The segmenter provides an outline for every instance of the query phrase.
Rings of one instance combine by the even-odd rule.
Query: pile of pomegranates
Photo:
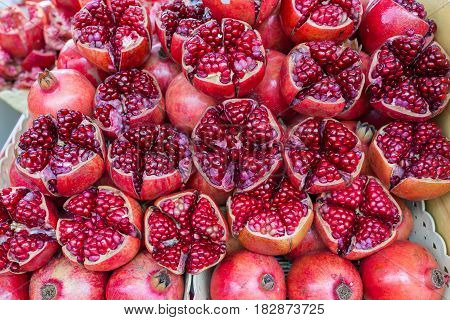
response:
[[[432,39],[437,27],[418,0],[151,0],[55,0],[29,2],[0,9],[0,88],[14,87],[29,88],[28,103],[30,120],[16,138],[10,174],[0,192],[0,299],[66,300],[70,299],[147,300],[189,299],[195,293],[194,279],[208,279],[210,299],[281,300],[444,299],[450,277],[427,249],[408,240],[415,222],[409,202],[436,198],[450,192],[450,142],[433,119],[443,112],[450,100],[450,60],[442,45]]]

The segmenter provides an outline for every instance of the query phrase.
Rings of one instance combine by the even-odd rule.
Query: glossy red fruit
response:
[[[19,275],[0,275],[0,301],[7,300],[29,300],[29,274],[21,274]]]
[[[137,254],[141,246],[142,222],[142,211],[138,202],[113,187],[100,186],[90,188],[81,193],[70,198],[64,203],[63,208],[68,217],[59,219],[56,232],[58,241],[61,245],[64,255],[73,262],[82,264],[87,269],[93,271],[111,271],[131,261]]]
[[[210,292],[212,300],[286,300],[286,285],[282,268],[274,257],[257,254],[245,250],[241,250],[234,254],[226,257],[215,269],[211,279]]]
[[[105,299],[105,289],[108,277],[108,274],[104,272],[97,272],[89,271],[78,265],[71,262],[63,256],[53,258],[49,264],[34,273],[31,278],[30,283],[30,300],[101,300]]]
[[[285,54],[287,54],[294,45],[289,38],[284,32],[282,28],[278,9],[276,10],[266,19],[259,25],[257,29],[261,36],[262,42],[265,48],[268,49],[276,50]]]
[[[302,241],[295,247],[292,250],[289,254],[285,255],[286,258],[291,261],[294,261],[300,257],[308,254],[327,249],[320,236],[316,231],[314,226],[312,226],[307,233]]]
[[[435,259],[430,252],[418,244],[408,241],[397,241],[392,245],[367,258],[362,261],[360,269],[362,279],[364,287],[364,295],[366,299],[381,300],[439,300],[444,298],[444,291],[449,280],[449,276],[443,273],[440,269]]]
[[[182,300],[184,292],[184,278],[180,275],[176,275],[164,268],[158,265],[149,252],[142,252],[136,256],[133,260],[124,266],[114,271],[108,281],[106,289],[106,300]]]

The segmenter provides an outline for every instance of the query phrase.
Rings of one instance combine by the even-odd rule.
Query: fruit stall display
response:
[[[442,30],[447,27],[450,5],[445,1],[387,0],[238,0],[225,3],[218,0],[167,0],[163,1],[119,0],[28,1],[0,9],[0,99],[26,109],[0,154],[0,299],[187,299],[323,299],[346,300],[375,299],[450,299],[449,215],[450,177],[449,104],[450,94],[450,45]]]

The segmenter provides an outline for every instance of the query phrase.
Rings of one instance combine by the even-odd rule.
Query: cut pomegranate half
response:
[[[193,131],[192,135],[194,155],[193,160],[197,170],[190,182],[191,186],[211,196],[220,204],[225,203],[227,198],[235,188],[239,191],[248,191],[260,185],[282,166],[281,146],[282,128],[268,108],[251,99],[232,99],[227,100],[216,106],[207,109]]]
[[[101,131],[91,119],[77,111],[63,109],[58,111],[56,119],[49,115],[43,115],[33,121],[31,128],[22,134],[16,147],[17,156],[15,164],[19,173],[43,193],[50,196],[71,196],[82,191],[92,185],[102,176],[105,167],[104,162],[106,152],[104,140]]]
[[[399,206],[377,178],[362,175],[354,180],[353,184],[342,189],[322,194],[318,197],[314,206],[315,214],[315,226],[327,246],[331,251],[351,260],[357,260],[368,256],[380,250],[395,241],[397,237],[397,228],[401,223],[403,215]]]
[[[153,200],[159,197],[180,189],[187,181],[191,175],[192,164],[189,137],[167,123],[162,125],[151,125],[136,127],[125,132],[109,146],[107,164],[108,171],[115,185],[123,191],[134,198],[142,200]]]
[[[341,42],[351,37],[356,31],[360,25],[363,9],[360,0],[281,0],[280,16],[282,26],[285,32],[291,39],[295,43],[317,40],[333,40]]]
[[[141,66],[149,58],[151,47],[151,25],[146,11],[139,0],[92,0],[83,7],[75,16],[73,20],[73,38],[81,54],[99,68],[107,72],[115,72]]]
[[[240,97],[245,95],[263,80],[266,63],[266,55],[259,33],[244,22],[228,18],[222,20],[221,24],[215,20],[211,20],[201,25],[193,32],[192,37],[184,42],[182,64],[184,73],[197,89],[217,99]]]
[[[337,117],[341,119],[356,119],[367,112],[367,105],[364,92],[365,77],[362,67],[362,62],[359,52],[344,45],[338,45],[333,41],[319,41],[300,44],[293,48],[284,61],[281,71],[281,92],[286,102],[296,111],[305,115],[325,117]]]
[[[157,263],[176,274],[181,274],[185,272],[192,274],[197,274],[219,263],[224,257],[226,253],[226,242],[228,238],[228,228],[219,208],[210,197],[193,190],[187,190],[155,200],[155,204],[147,209],[144,220],[145,240],[145,245]]]
[[[450,191],[450,142],[442,133],[438,125],[432,122],[417,123],[407,122],[392,122],[379,130],[369,148],[369,161],[373,170],[384,184],[396,195],[402,198],[410,200],[424,200],[438,197]]]
[[[45,265],[57,251],[59,247],[55,237],[55,230],[58,218],[57,214],[57,210],[53,203],[44,197],[42,193],[21,187],[15,188],[6,188],[0,191],[0,278],[5,274],[14,273],[21,273],[34,271]]]
[[[267,255],[286,255],[301,242],[310,228],[313,220],[312,202],[306,193],[295,188],[287,179],[280,182],[279,177],[273,176],[257,188],[249,192],[238,193],[228,199],[227,206],[228,218],[232,234],[236,237],[245,248],[254,252]]]
[[[365,155],[362,149],[361,142],[357,135],[338,121],[330,118],[321,119],[309,117],[301,121],[289,130],[285,144],[284,157],[286,165],[287,174],[291,181],[296,187],[309,193],[314,194],[336,190],[350,184],[354,178],[358,176],[364,162]]]
[[[373,54],[368,79],[369,84],[368,91],[371,105],[381,112],[397,120],[422,121],[435,117],[445,109],[450,99],[450,60],[444,49],[436,42],[427,43],[427,39],[419,35],[414,35],[410,33],[407,35],[390,38],[382,47]]]
[[[65,256],[72,261],[83,264],[86,269],[94,271],[111,271],[131,261],[138,252],[141,246],[142,222],[142,211],[138,202],[116,189],[104,186],[90,188],[81,193],[70,198],[64,203],[63,208],[68,217],[59,219],[56,232],[58,241],[62,246],[62,250]]]
[[[150,123],[159,124],[163,122],[165,117],[165,109],[163,97],[159,86],[154,76],[145,70],[131,69],[133,70],[121,71],[111,76],[98,86],[94,102],[94,118],[99,126],[103,131],[106,137],[114,139],[127,129]]]
[[[211,15],[209,9],[204,6],[201,1],[181,0],[170,0],[162,5],[157,14],[155,23],[156,27],[156,32],[164,50],[168,56],[181,65],[182,59],[182,50],[183,44],[191,35],[196,28],[205,22],[211,19]]]

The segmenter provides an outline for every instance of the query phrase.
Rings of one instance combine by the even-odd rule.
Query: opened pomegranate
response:
[[[289,38],[284,32],[282,28],[279,13],[277,9],[265,20],[259,25],[257,29],[261,36],[262,42],[265,48],[279,51],[285,54],[287,54],[294,45]]]
[[[58,217],[56,207],[39,192],[30,190],[22,187],[0,189],[0,279],[5,274],[30,272],[38,269],[45,265],[57,251],[59,247],[55,237],[55,229]]]
[[[261,82],[264,76],[266,61],[265,52],[259,33],[244,22],[227,18],[221,21],[211,20],[201,25],[192,33],[192,37],[184,42],[182,64],[184,73],[197,89],[217,99],[221,99],[245,96],[252,89]]]
[[[315,40],[334,40],[341,42],[351,37],[356,31],[361,23],[362,13],[363,9],[360,0],[281,0],[280,16],[282,26],[284,31],[291,39],[294,43],[298,43]]]
[[[317,232],[314,226],[312,226],[307,233],[304,238],[300,243],[300,244],[293,248],[291,252],[285,256],[288,260],[293,261],[297,260],[300,257],[312,253],[320,251],[327,249],[320,236]]]
[[[418,244],[408,241],[397,241],[392,245],[363,260],[361,264],[360,270],[364,287],[364,295],[366,299],[381,300],[439,300],[444,298],[444,291],[449,280],[449,276],[441,271],[435,259],[430,252]]]
[[[413,0],[374,0],[368,4],[359,29],[359,35],[365,50],[370,54],[381,47],[389,38],[396,36],[402,35],[410,31],[423,36],[431,36],[436,30],[436,25],[433,20],[427,19],[427,13],[424,6],[419,1]]]
[[[28,284],[29,280],[29,276],[26,274],[20,274],[16,275],[0,275],[0,301],[7,300],[29,300],[29,286]]]
[[[92,185],[101,177],[104,171],[105,145],[100,129],[87,117],[76,111],[63,109],[57,112],[56,119],[49,115],[41,116],[33,121],[32,127],[22,134],[16,147],[17,156],[15,164],[19,173],[43,193],[52,196],[70,196],[80,192]]]
[[[228,255],[215,269],[211,279],[210,292],[212,300],[286,300],[286,285],[283,271],[279,263],[274,257],[257,254],[246,250],[242,250],[232,255]]]
[[[423,121],[436,116],[444,110],[450,99],[450,61],[444,49],[436,42],[428,43],[427,39],[421,36],[409,34],[391,38],[378,50],[373,55],[368,78],[369,86],[368,91],[371,105],[376,109],[397,120]]]
[[[171,0],[161,5],[161,8],[157,14],[155,24],[158,37],[166,54],[176,62],[181,64],[182,60],[182,53],[183,43],[191,36],[193,31],[199,26],[212,18],[209,9],[204,6],[201,1],[191,0]]]
[[[158,264],[177,274],[182,274],[186,272],[190,274],[197,274],[219,263],[224,257],[226,253],[226,242],[228,238],[228,228],[219,208],[210,197],[195,190],[189,189],[157,199],[152,206],[147,209],[144,220],[145,236],[145,243],[146,247]]]
[[[284,156],[286,166],[287,174],[291,181],[298,189],[307,191],[308,193],[315,194],[339,189],[351,183],[353,179],[357,177],[361,171],[364,161],[365,156],[362,150],[361,142],[356,134],[341,123],[333,119],[329,118],[322,119],[309,117],[300,121],[289,130],[285,143]]]
[[[313,219],[312,203],[308,195],[302,191],[297,190],[288,180],[281,180],[275,175],[250,192],[238,193],[228,199],[227,206],[228,219],[232,233],[246,249],[257,253],[269,255],[283,255],[288,253],[302,241],[311,226]]]
[[[233,190],[242,191],[249,191],[263,183],[282,166],[281,145],[282,129],[268,108],[250,99],[231,99],[213,107],[208,108],[192,132],[193,144],[193,161],[197,170],[190,182],[191,186],[211,196],[220,204],[224,203]]]
[[[57,56],[55,51],[47,50],[32,50],[25,58],[22,62],[22,68],[26,71],[30,71],[34,68],[40,68],[41,70],[50,69],[54,67],[56,60]]]
[[[376,128],[368,123],[360,121],[343,121],[342,123],[356,134],[362,143],[361,146],[362,151],[367,155],[368,153],[369,147],[371,143],[376,132]],[[368,155],[364,159],[363,165],[361,169],[361,173],[367,175],[373,175],[373,171],[371,169]]]
[[[47,17],[43,32],[44,34],[44,38],[47,49],[55,50],[57,51],[61,50],[65,43],[72,38],[70,17],[63,12],[56,8],[50,4],[50,6],[47,10]]]
[[[130,262],[124,266],[114,271],[109,280],[106,289],[106,300],[182,300],[184,292],[184,278],[180,275],[176,275],[164,268],[158,265],[149,252],[141,252]]]
[[[287,292],[289,299],[294,300],[361,300],[363,295],[363,288],[362,281],[357,269],[351,262],[332,253],[327,251],[319,251],[321,252],[312,253],[301,257],[293,263],[287,277]]]
[[[314,207],[315,213],[315,227],[324,242],[331,251],[351,260],[357,260],[370,255],[389,245],[397,239],[397,229],[403,218],[401,209],[390,194],[383,186],[379,180],[370,176],[360,176],[349,186],[335,191],[321,194],[317,199]]]
[[[141,66],[149,58],[151,47],[151,34],[149,18],[145,9],[139,0],[92,0],[83,7],[75,16],[73,20],[73,38],[81,54],[99,68],[107,72],[115,72]]]
[[[0,78],[2,78],[6,80],[12,80],[16,79],[16,78],[22,70],[21,65],[19,60],[14,58],[8,53],[0,47]]]
[[[57,227],[57,238],[62,247],[63,254],[72,261],[83,264],[86,269],[93,271],[110,271],[116,269],[132,260],[140,249],[142,229],[142,211],[138,202],[120,191],[111,187],[101,186],[99,187],[92,187],[68,199],[62,206],[68,218],[59,219]]]
[[[442,133],[438,125],[432,122],[415,123],[398,121],[389,124],[381,128],[374,138],[369,150],[369,160],[373,170],[384,184],[396,195],[402,198],[410,200],[424,200],[438,197],[450,191],[450,142]]]
[[[44,41],[43,30],[45,15],[43,10],[35,3],[28,2],[24,5],[10,5],[0,10],[0,47],[14,57],[19,58],[24,58],[34,49],[42,49],[45,45]]]
[[[97,89],[94,102],[94,118],[99,126],[103,131],[106,137],[115,139],[122,133],[130,128],[134,128],[143,124],[159,124],[163,122],[165,117],[165,109],[163,97],[158,84],[154,76],[147,71],[135,69],[125,71],[121,71],[107,78]]]
[[[186,135],[168,124],[161,125],[151,125],[136,127],[125,132],[111,144],[108,150],[107,167],[114,184],[124,192],[136,199],[145,200],[152,200],[177,190],[184,186],[192,173],[192,163],[189,139]]]
[[[365,96],[363,91],[366,77],[362,69],[362,61],[358,52],[344,45],[338,45],[332,41],[306,42],[294,47],[285,59],[281,72],[281,92],[286,102],[296,111],[302,114],[313,116],[328,117],[336,116],[341,119],[355,119],[367,112],[368,106],[365,102]]]

